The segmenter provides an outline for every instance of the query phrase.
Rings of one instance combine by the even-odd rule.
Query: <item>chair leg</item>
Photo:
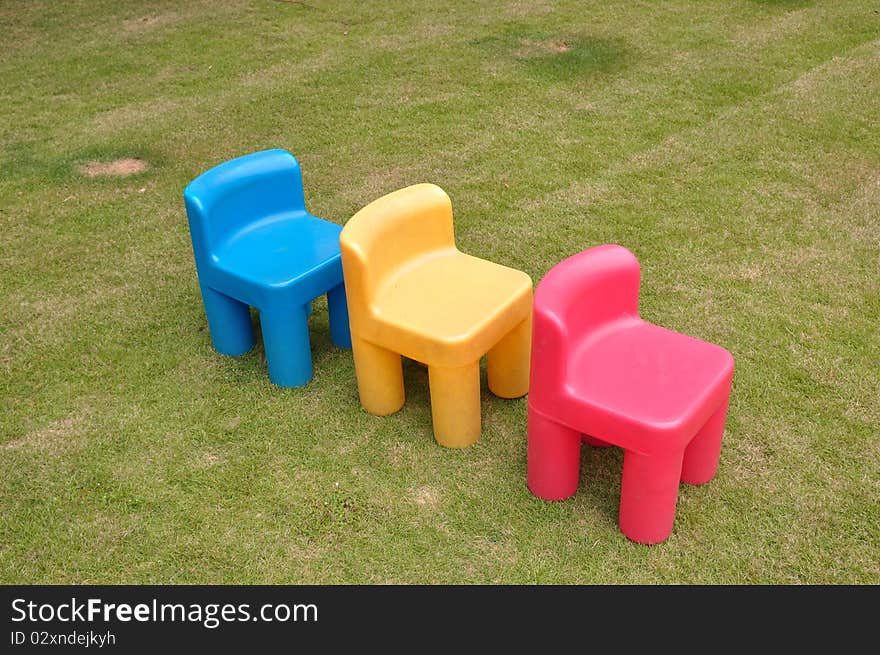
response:
[[[681,476],[681,480],[687,484],[698,485],[709,482],[717,472],[729,400],[728,398],[714,413],[696,435],[685,449]]]
[[[261,311],[260,318],[270,380],[276,385],[284,387],[297,387],[305,385],[312,377],[313,371],[308,326],[308,305],[300,307]]]
[[[200,286],[209,329],[214,348],[220,354],[231,356],[239,356],[249,351],[253,346],[255,342],[248,305],[219,292],[206,286]]]
[[[518,398],[528,393],[531,337],[531,315],[506,335],[488,352],[487,361],[488,386],[495,395],[504,398]]]
[[[369,413],[380,416],[392,414],[400,409],[404,404],[405,396],[401,356],[391,351],[353,336],[352,343],[354,364],[360,400],[362,405]]]
[[[463,448],[471,445],[478,440],[481,430],[480,384],[479,361],[462,367],[450,368],[429,365],[429,380],[434,436],[440,445],[452,448]]]
[[[344,285],[340,284],[332,289],[327,294],[331,339],[338,346],[344,348],[351,348],[352,343],[349,326],[349,320],[347,304]]]
[[[648,544],[659,543],[666,539],[672,531],[678,495],[683,453],[668,455],[646,455],[627,450],[624,460],[619,519],[620,530],[630,539],[636,542]]]
[[[563,500],[573,495],[577,491],[580,469],[580,454],[581,436],[578,431],[562,425],[543,416],[528,406],[528,453],[527,474],[528,486],[533,494],[545,500]]]
[[[589,435],[584,434],[582,437],[583,441],[589,445],[596,448],[606,448],[612,445]]]

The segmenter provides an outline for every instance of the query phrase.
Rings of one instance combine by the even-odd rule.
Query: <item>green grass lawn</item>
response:
[[[96,1],[6,0],[0,11],[0,583],[579,582],[880,583],[880,5],[871,1],[458,2]],[[580,490],[563,504],[539,501],[526,490],[526,400],[504,401],[484,391],[482,440],[466,451],[445,450],[433,442],[425,368],[407,363],[407,406],[393,417],[374,418],[359,407],[351,354],[330,344],[325,301],[317,301],[312,318],[315,379],[303,390],[271,386],[261,345],[239,360],[213,353],[199,294],[182,197],[186,182],[224,159],[271,147],[287,148],[300,159],[311,213],[341,224],[372,199],[408,184],[433,181],[451,194],[461,249],[528,272],[536,283],[559,260],[595,244],[621,243],[642,260],[642,314],[652,321],[722,345],[735,355],[737,368],[719,475],[705,487],[682,487],[674,534],[660,546],[629,543],[616,527],[622,452],[584,449]],[[147,171],[124,177],[84,175],[82,165],[131,157],[146,161]]]

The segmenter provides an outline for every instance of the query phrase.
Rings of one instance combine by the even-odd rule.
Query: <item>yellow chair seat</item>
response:
[[[386,281],[378,291],[372,308],[378,323],[375,338],[377,343],[418,361],[447,366],[461,366],[477,360],[520,322],[530,312],[532,284],[528,274],[462,253],[453,248],[421,258]]]
[[[388,415],[400,409],[405,401],[401,354],[428,365],[434,435],[438,442],[448,447],[466,447],[480,436],[480,358],[487,353],[487,374],[490,391],[504,398],[517,398],[528,392],[531,327],[532,283],[525,273],[462,253],[455,246],[451,202],[443,190],[433,184],[418,184],[387,195],[369,204],[353,216],[339,235],[359,396],[364,409],[376,415]]]

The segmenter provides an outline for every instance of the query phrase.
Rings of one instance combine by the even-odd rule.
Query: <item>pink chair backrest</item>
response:
[[[631,252],[619,245],[603,245],[583,251],[559,263],[548,272],[536,288],[534,302],[534,319],[530,393],[541,395],[544,389],[553,394],[563,379],[571,345],[582,340],[588,334],[611,322],[627,316],[637,317],[640,274],[639,262]]]

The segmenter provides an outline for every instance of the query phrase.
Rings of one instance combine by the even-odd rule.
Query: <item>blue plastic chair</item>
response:
[[[306,210],[299,164],[289,152],[275,149],[240,157],[214,167],[196,178],[185,188],[184,195],[199,282],[214,348],[221,354],[238,357],[251,349],[255,342],[248,306],[254,306],[259,312],[270,380],[277,385],[289,387],[302,386],[311,379],[313,372],[307,320],[313,299],[327,293],[331,338],[338,346],[351,348],[351,342],[339,244],[340,226],[310,215]]]

